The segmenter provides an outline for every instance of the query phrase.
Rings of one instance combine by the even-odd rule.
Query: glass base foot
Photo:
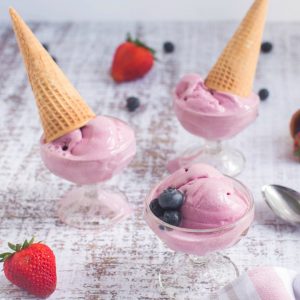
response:
[[[182,167],[185,167],[197,163],[203,163],[208,164],[214,167],[224,174],[230,176],[236,176],[241,173],[244,168],[245,164],[245,158],[243,154],[239,151],[235,149],[228,147],[212,147],[209,145],[204,145],[203,147],[191,148],[184,152],[182,156],[168,162],[167,169],[170,173],[172,173]]]
[[[73,227],[84,229],[95,229],[99,231],[104,231],[110,228],[131,214],[132,211],[128,203],[126,195],[118,190],[107,187],[95,185],[93,186],[86,186],[74,188],[65,195],[59,202],[58,213],[60,220],[64,223]]]
[[[200,257],[190,256],[186,254],[174,254],[169,260],[165,262],[159,273],[159,284],[163,291],[172,299],[188,300],[213,299],[211,297],[215,296],[217,291],[234,280],[239,276],[238,270],[234,263],[227,257],[219,254],[212,254],[205,257]]]

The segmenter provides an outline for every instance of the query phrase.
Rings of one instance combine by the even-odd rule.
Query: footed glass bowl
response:
[[[206,163],[212,165],[224,174],[231,176],[235,176],[242,172],[246,161],[244,155],[239,151],[231,147],[223,146],[224,142],[232,138],[241,132],[257,119],[260,99],[254,94],[250,95],[253,99],[250,105],[245,105],[244,109],[240,111],[235,111],[224,114],[204,113],[200,111],[194,110],[186,106],[184,101],[180,100],[175,89],[173,96],[173,106],[177,118],[185,130],[198,137],[204,139],[204,143],[185,149],[183,153],[174,159],[168,162],[167,170],[172,173],[178,169],[184,167],[197,163]]]
[[[247,202],[247,210],[243,216],[234,223],[228,225],[210,229],[192,229],[173,226],[164,222],[153,214],[149,206],[154,197],[155,192],[159,185],[153,188],[145,200],[144,213],[144,218],[148,225],[161,241],[169,248],[176,252],[168,261],[164,263],[159,272],[159,283],[161,288],[171,297],[178,299],[200,299],[199,296],[210,296],[218,290],[235,279],[239,274],[238,269],[229,257],[223,256],[219,252],[227,248],[234,246],[242,237],[246,235],[254,217],[254,202],[252,194],[242,183],[235,179],[231,178],[238,193],[242,194]]]

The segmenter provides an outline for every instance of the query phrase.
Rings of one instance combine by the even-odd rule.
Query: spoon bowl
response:
[[[300,193],[287,187],[282,186],[278,185],[266,185],[262,187],[262,193],[264,196],[266,202],[271,209],[278,217],[287,222],[295,225],[300,223]]]

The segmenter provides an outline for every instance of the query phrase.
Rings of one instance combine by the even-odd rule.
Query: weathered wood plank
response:
[[[2,24],[0,31],[0,197],[0,248],[4,251],[6,240],[19,241],[33,234],[47,242],[56,252],[58,271],[58,289],[51,299],[166,299],[157,288],[157,273],[159,266],[170,253],[145,225],[142,216],[144,198],[150,187],[165,174],[165,163],[195,138],[184,131],[176,120],[171,108],[170,93],[180,76],[187,72],[199,72],[205,75],[233,30],[234,23],[168,23],[162,24],[100,23],[96,24],[34,24],[33,28],[41,40],[50,44],[50,52],[57,57],[59,63],[95,111],[99,113],[114,115],[128,121],[137,131],[138,151],[135,161],[119,178],[120,188],[126,192],[134,208],[134,215],[108,232],[84,232],[64,226],[57,218],[55,209],[57,200],[73,185],[50,174],[43,165],[39,156],[38,139],[41,131],[33,98],[24,69],[10,26]],[[288,133],[288,120],[293,111],[300,106],[298,76],[300,72],[299,56],[300,38],[300,24],[270,24],[265,36],[275,43],[273,54],[261,56],[255,88],[268,87],[271,92],[271,98],[261,105],[259,120],[230,143],[244,150],[247,160],[247,169],[240,177],[254,192],[257,209],[255,221],[248,235],[237,245],[226,252],[243,270],[255,265],[269,264],[294,267],[300,264],[299,231],[275,218],[264,203],[260,191],[261,185],[274,182],[285,184],[295,188],[299,186],[299,165],[291,159],[291,143]],[[127,84],[114,85],[108,73],[114,49],[124,38],[128,31],[137,34],[159,50],[158,55],[161,61],[149,75],[142,80]],[[0,299],[32,299],[8,283],[2,274],[1,281]],[[145,109],[133,115],[124,110],[124,99],[131,95],[137,95],[143,103]],[[173,55],[163,55],[161,50],[164,40],[175,41],[177,52]]]

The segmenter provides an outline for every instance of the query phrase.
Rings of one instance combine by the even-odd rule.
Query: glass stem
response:
[[[83,188],[84,196],[89,198],[92,199],[96,199],[97,197],[99,185],[97,184],[92,184],[88,185],[85,185]]]
[[[205,152],[211,154],[217,154],[221,152],[222,152],[223,148],[223,145],[221,141],[210,141],[206,140],[205,145]]]
[[[189,259],[191,260],[193,264],[202,265],[203,265],[207,264],[208,258],[208,256],[203,256],[189,255]]]

